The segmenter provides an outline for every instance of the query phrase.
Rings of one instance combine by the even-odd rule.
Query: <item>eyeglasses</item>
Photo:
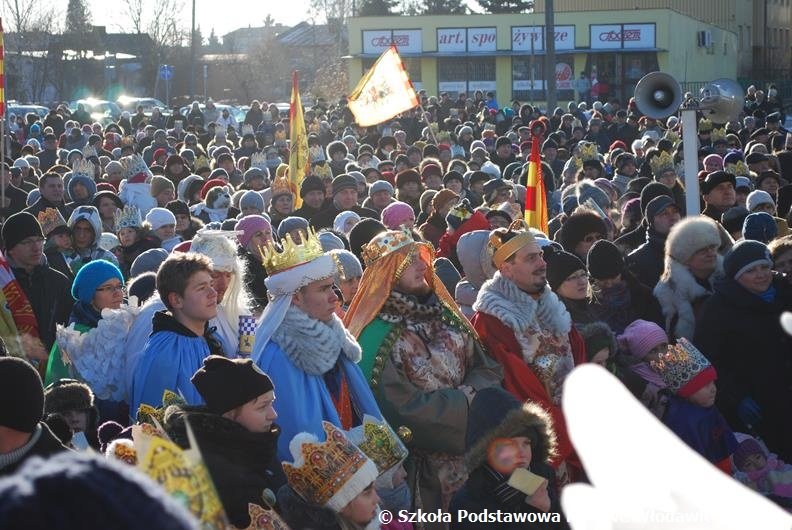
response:
[[[96,292],[105,293],[125,292],[126,290],[125,286],[121,285],[113,285],[111,286],[107,286],[96,289]]]
[[[599,240],[601,240],[605,238],[606,237],[602,234],[590,234],[584,237],[583,242],[588,243],[593,243]]]
[[[28,238],[16,244],[20,245],[29,246],[44,244],[45,240],[45,239],[40,237],[37,237],[33,238]]]

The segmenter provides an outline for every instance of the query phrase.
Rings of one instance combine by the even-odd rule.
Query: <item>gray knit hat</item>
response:
[[[279,238],[282,239],[290,232],[297,229],[301,229],[307,231],[309,227],[309,224],[307,220],[301,217],[294,216],[290,216],[281,221],[278,227],[277,233]]]
[[[262,196],[259,192],[253,190],[249,190],[244,193],[240,199],[239,204],[240,211],[246,208],[255,208],[259,212],[263,212],[265,208],[264,200]]]
[[[330,255],[335,257],[340,266],[340,271],[343,275],[343,277],[337,274],[336,281],[344,279],[350,279],[362,276],[363,272],[361,263],[358,259],[352,252],[342,249],[334,249],[329,251]]]
[[[376,193],[382,191],[388,191],[391,196],[395,194],[393,186],[387,181],[383,180],[378,180],[371,184],[369,191],[369,197],[373,196]]]

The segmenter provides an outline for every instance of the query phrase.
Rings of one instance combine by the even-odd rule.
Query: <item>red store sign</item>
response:
[[[590,25],[590,45],[591,49],[646,49],[655,48],[656,45],[655,24],[610,24],[606,25]]]

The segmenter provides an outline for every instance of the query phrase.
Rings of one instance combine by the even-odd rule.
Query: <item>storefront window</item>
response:
[[[512,58],[512,82],[513,98],[522,102],[546,99],[546,92],[545,55],[534,56],[532,63],[530,56],[517,56]],[[574,72],[572,67],[574,64],[573,55],[558,55],[555,72],[556,82],[557,98],[561,100],[574,99],[573,83],[574,79]],[[532,92],[531,87],[531,64],[533,64],[534,79]]]
[[[657,54],[653,52],[624,53],[618,52],[616,53],[600,53],[588,55],[586,70],[595,86],[592,91],[592,98],[605,102],[613,98],[617,98],[624,103],[633,95],[636,84],[647,73],[658,70]]]
[[[438,92],[447,92],[453,97],[462,92],[472,92],[479,90],[486,92],[496,90],[495,59],[491,57],[472,58],[468,57],[444,57],[438,59],[438,77],[439,83]]]

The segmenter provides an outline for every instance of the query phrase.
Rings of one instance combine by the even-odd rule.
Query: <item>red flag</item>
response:
[[[528,226],[539,230],[548,236],[548,214],[546,196],[546,191],[542,175],[540,149],[541,137],[534,136],[532,139],[531,152],[529,161],[526,188],[527,188],[525,210],[525,221]]]

